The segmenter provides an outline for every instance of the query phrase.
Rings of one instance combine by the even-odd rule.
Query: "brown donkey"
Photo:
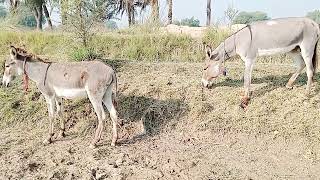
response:
[[[117,112],[113,103],[112,94],[113,85],[115,85],[117,92],[117,80],[116,75],[113,69],[102,62],[97,61],[65,63],[60,63],[46,62],[26,52],[25,50],[11,46],[10,49],[10,58],[5,61],[5,69],[2,84],[8,86],[11,80],[13,80],[15,75],[23,75],[35,82],[38,88],[44,96],[48,105],[49,119],[49,135],[44,141],[45,145],[52,142],[54,124],[53,124],[56,114],[62,116],[62,98],[70,99],[88,97],[97,115],[99,123],[98,124],[93,141],[91,142],[90,147],[94,148],[97,142],[101,139],[101,135],[106,117],[106,115],[103,107],[103,103],[109,111],[113,126],[112,130],[113,134],[111,145],[115,146],[117,139]],[[61,117],[60,128],[61,128],[58,137],[60,138],[64,137],[65,123]]]

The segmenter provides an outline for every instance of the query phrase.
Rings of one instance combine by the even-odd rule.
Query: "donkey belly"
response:
[[[60,97],[68,99],[79,98],[83,97],[87,97],[87,94],[85,89],[83,88],[84,89],[70,88],[66,88],[54,87],[55,93],[58,97]]]
[[[292,46],[282,47],[274,48],[266,49],[258,48],[258,56],[265,56],[277,54],[282,53],[287,53],[291,51],[295,48],[296,48],[297,45],[290,45]]]

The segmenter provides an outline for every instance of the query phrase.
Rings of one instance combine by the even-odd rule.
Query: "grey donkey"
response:
[[[307,18],[283,18],[279,19],[276,19],[252,23],[225,39],[218,47],[213,50],[210,46],[207,46],[206,51],[207,60],[203,72],[202,83],[204,87],[212,87],[214,79],[224,72],[223,62],[233,56],[239,55],[245,64],[244,79],[244,94],[240,106],[246,108],[250,99],[250,92],[251,76],[254,64],[258,56],[270,55],[280,53],[289,53],[295,60],[297,67],[296,71],[289,80],[286,87],[291,89],[295,80],[304,68],[305,66],[308,79],[306,88],[307,94],[309,94],[315,72],[316,72],[317,62],[317,46],[320,36],[320,29],[318,24],[312,20]]]
[[[47,138],[45,138],[44,143],[47,144],[51,143],[54,133],[54,120],[57,115],[62,116],[62,103],[63,99],[83,98],[88,97],[95,111],[98,118],[98,125],[93,139],[90,145],[91,148],[94,148],[99,140],[100,140],[106,118],[106,116],[103,105],[104,104],[109,111],[112,122],[112,133],[113,133],[111,145],[115,147],[118,136],[117,129],[118,121],[117,112],[115,108],[113,96],[113,85],[116,89],[115,96],[117,91],[117,79],[115,72],[112,68],[100,61],[78,62],[59,63],[47,62],[31,54],[28,54],[25,50],[11,46],[10,49],[10,57],[5,62],[5,68],[2,83],[7,87],[16,75],[22,75],[34,81],[47,102],[49,115],[49,133]],[[58,139],[64,137],[65,129],[65,123],[62,117],[60,120],[60,131],[58,135]]]

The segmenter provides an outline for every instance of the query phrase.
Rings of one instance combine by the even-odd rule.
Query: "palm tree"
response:
[[[172,20],[173,14],[172,10],[173,6],[173,2],[172,1],[174,0],[167,0],[168,6],[168,24],[172,24]]]
[[[207,13],[207,21],[206,25],[209,26],[210,26],[211,22],[211,0],[207,0],[207,11],[206,9]]]

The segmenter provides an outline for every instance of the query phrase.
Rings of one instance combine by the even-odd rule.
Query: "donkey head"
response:
[[[223,61],[224,60],[220,58],[222,57],[217,49],[213,51],[211,47],[207,45],[206,48],[206,60],[205,65],[203,70],[202,85],[209,88],[210,87],[213,85],[213,80],[215,80],[220,74],[224,74],[225,76],[225,69],[222,63]]]
[[[7,58],[5,62],[4,73],[2,81],[2,85],[8,87],[10,83],[15,77],[17,75],[22,75],[23,73],[23,56],[21,50],[18,48],[13,47],[15,46],[11,46],[10,49],[10,54],[9,58]]]

